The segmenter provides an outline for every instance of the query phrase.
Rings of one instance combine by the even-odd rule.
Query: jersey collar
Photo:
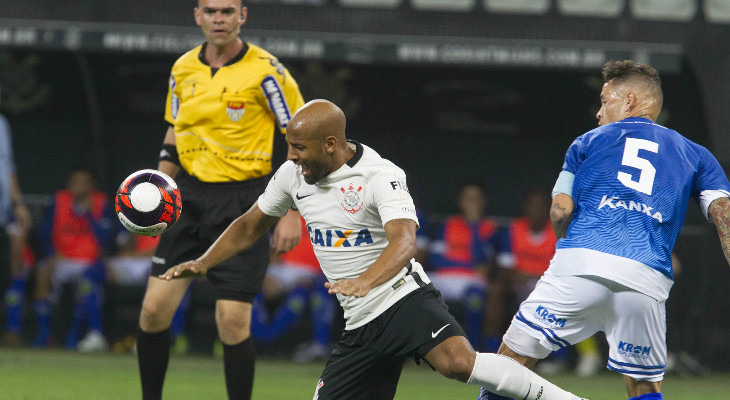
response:
[[[244,41],[243,46],[240,52],[233,58],[224,64],[224,66],[229,66],[243,59],[249,47],[248,43]],[[207,42],[204,42],[201,47],[201,49],[198,54],[198,60],[205,65],[209,66],[208,62],[205,58],[205,53],[207,46]]]
[[[628,117],[621,121],[619,122],[626,122],[645,121],[652,124],[656,124],[657,123],[645,117],[633,116],[635,117]]]
[[[353,140],[348,139],[347,142],[355,146],[355,155],[346,163],[349,167],[353,168],[356,164],[362,157],[364,150],[363,146],[358,142]]]

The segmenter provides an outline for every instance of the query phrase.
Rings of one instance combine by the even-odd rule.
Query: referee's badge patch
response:
[[[240,101],[228,101],[226,107],[226,111],[229,118],[234,122],[238,122],[242,117],[244,113],[245,109],[245,103]]]
[[[340,188],[341,194],[341,205],[345,211],[349,213],[354,214],[359,211],[363,208],[364,202],[361,196],[363,188],[362,186],[355,187],[352,183],[347,185],[347,188],[343,187]]]
[[[176,119],[179,109],[180,101],[178,97],[178,96],[173,93],[171,96],[170,105],[171,114],[173,119]]]

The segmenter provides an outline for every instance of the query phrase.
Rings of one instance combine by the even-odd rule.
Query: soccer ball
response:
[[[124,227],[134,234],[146,236],[158,236],[173,226],[180,216],[181,210],[181,195],[176,183],[173,179],[161,171],[150,169],[145,169],[133,173],[124,180],[118,189],[115,198],[115,208],[119,219]]]

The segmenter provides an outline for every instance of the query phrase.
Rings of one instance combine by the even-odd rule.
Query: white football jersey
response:
[[[372,265],[388,244],[384,226],[388,221],[396,219],[411,219],[418,223],[415,207],[407,188],[405,172],[370,148],[351,140],[348,144],[357,152],[351,160],[313,185],[307,184],[302,176],[300,167],[289,160],[279,168],[258,200],[258,207],[267,215],[282,217],[292,207],[297,208],[305,220],[314,250],[324,274],[330,282],[358,277]],[[413,276],[407,275],[408,265],[390,280],[373,289],[365,297],[337,296],[343,308],[348,331],[357,328],[372,320],[406,295],[419,287]],[[411,259],[410,269],[418,273],[425,284],[429,281],[420,264]]]

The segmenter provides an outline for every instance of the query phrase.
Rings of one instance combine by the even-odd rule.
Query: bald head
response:
[[[287,127],[287,141],[289,145],[288,159],[300,166],[306,182],[311,184],[316,182],[343,165],[354,155],[354,151],[347,144],[345,131],[346,127],[346,117],[340,108],[328,100],[314,100],[307,103],[295,113]]]
[[[287,128],[287,133],[312,139],[324,140],[329,136],[333,136],[341,143],[346,143],[345,128],[346,130],[346,119],[344,114],[338,106],[328,100],[317,99],[307,103],[295,113]]]

